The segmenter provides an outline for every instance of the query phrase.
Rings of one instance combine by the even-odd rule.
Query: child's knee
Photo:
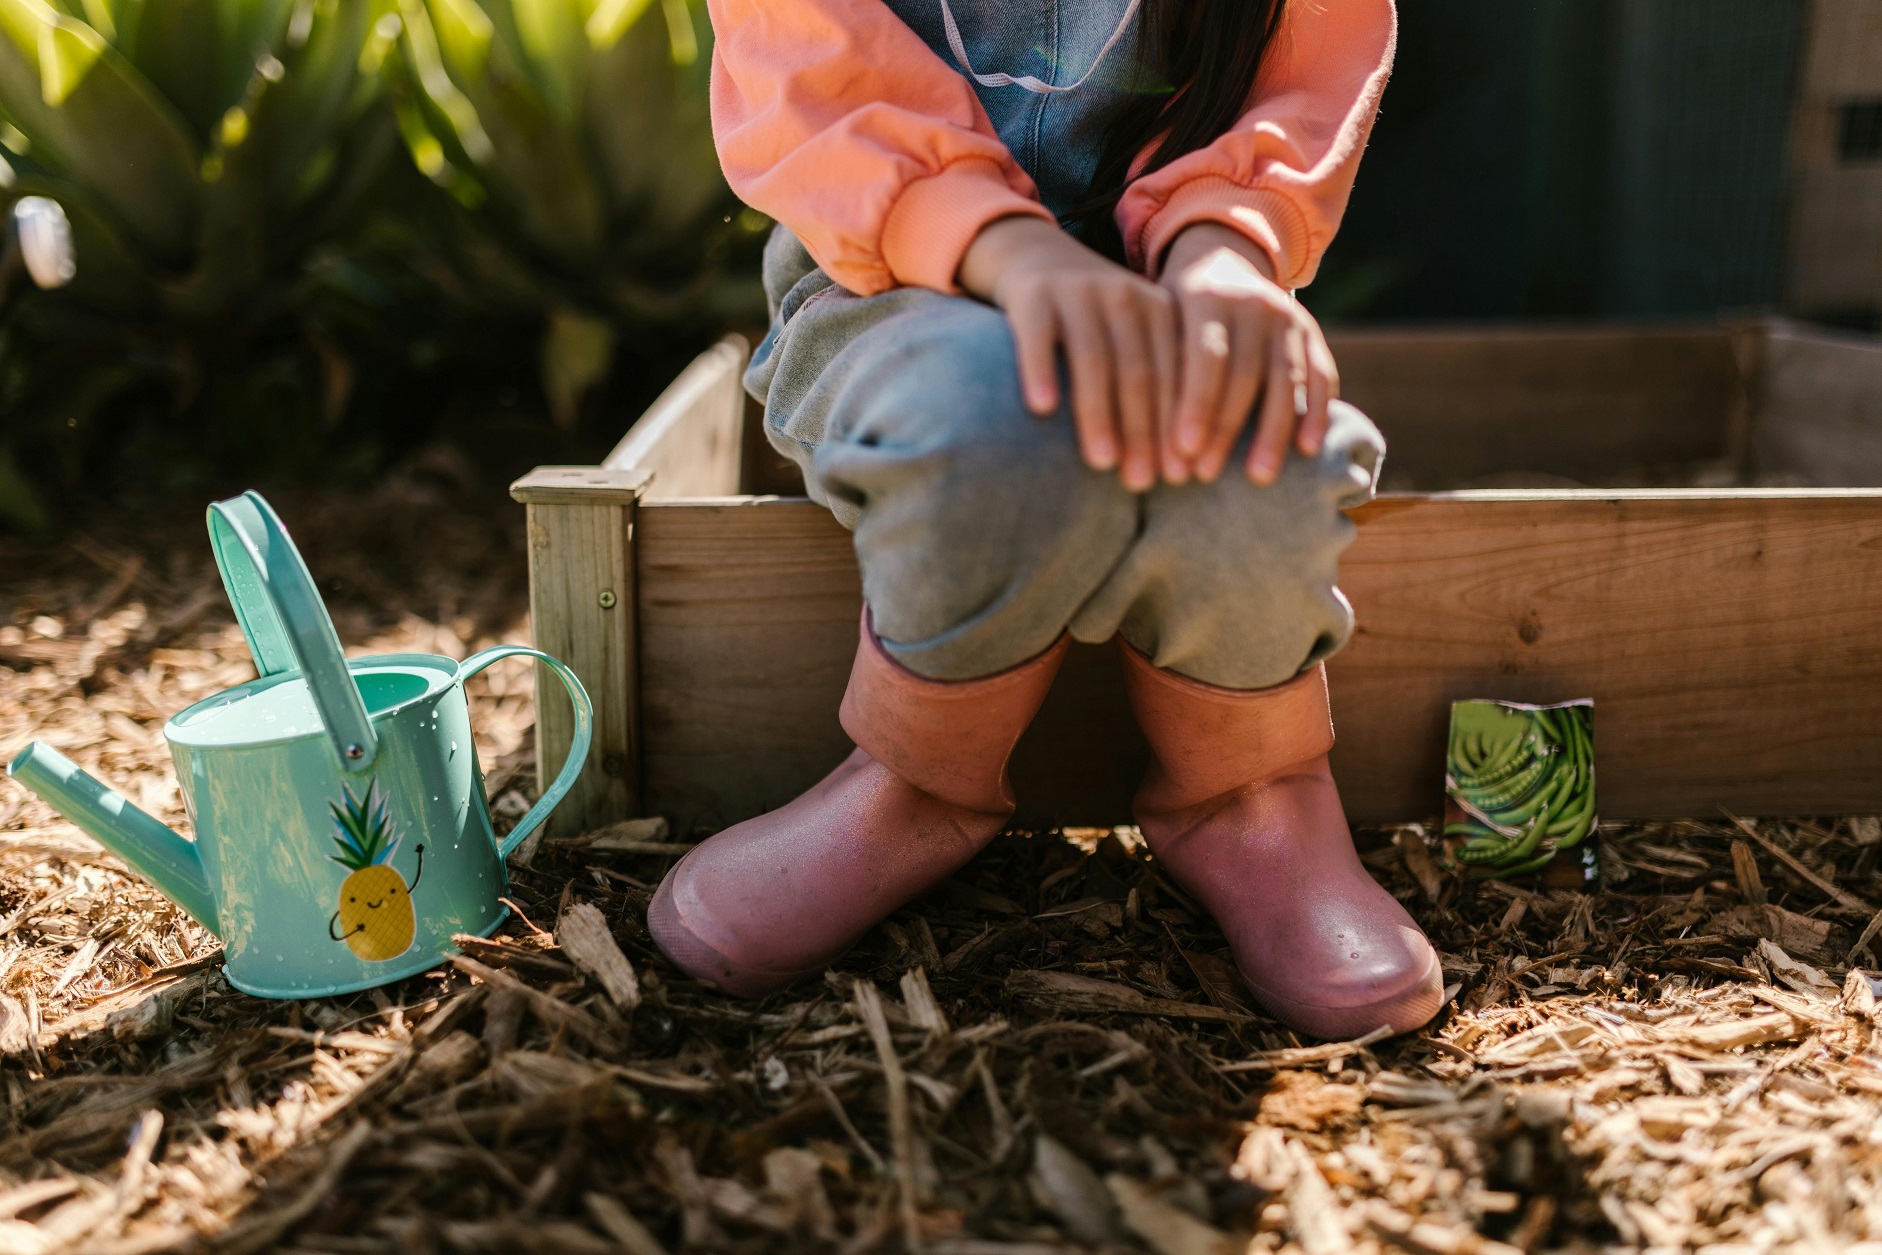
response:
[[[848,450],[850,485],[867,485],[868,504],[857,512],[856,543],[867,598],[876,610],[878,628],[896,658],[932,679],[969,679],[1012,666],[1049,645],[1133,541],[1138,524],[1138,500],[1122,488],[1114,474],[1095,473],[1061,451],[1041,457],[1039,444],[987,426],[974,426],[912,457],[900,458],[884,450]],[[1041,425],[1055,421],[1025,417],[1015,421]]]
[[[1052,428],[1057,419],[1038,419],[1025,408],[1010,330],[1002,313],[977,302],[960,299],[925,306],[884,324],[871,335],[866,367],[846,382],[840,413],[831,431],[832,443],[943,453],[981,465],[1011,458],[1052,458],[1058,438],[1070,433]]]
[[[931,531],[940,542],[961,535],[995,538],[1008,528],[1048,526],[1055,517],[1077,519],[1126,499],[1115,475],[1099,475],[1084,467],[1069,413],[1036,416],[1023,404],[1010,332],[1000,312],[974,302],[957,301],[938,313],[932,307],[895,337],[894,352],[871,353],[880,366],[846,384],[846,411],[816,455],[816,472],[831,494],[872,512],[891,512],[913,540]]]
[[[990,455],[986,445],[956,445],[877,477],[878,493],[861,512],[855,538],[869,598],[884,610],[888,638],[906,643],[953,637],[974,624],[1002,619],[1054,619],[1059,628],[1131,542],[1137,527],[1136,500],[1117,484],[1115,475],[1099,475],[1079,465],[1046,465]]]
[[[1348,508],[1369,499],[1376,490],[1386,451],[1384,436],[1371,419],[1356,407],[1342,400],[1333,400],[1329,406],[1329,429],[1320,454],[1314,460],[1317,470],[1333,484],[1340,508]]]

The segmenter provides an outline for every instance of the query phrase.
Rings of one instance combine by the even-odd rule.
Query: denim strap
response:
[[[948,44],[962,69],[979,84],[989,87],[1017,86],[1034,94],[1049,95],[1073,91],[1089,80],[1129,28],[1141,5],[1141,0],[1131,0],[1119,25],[1100,50],[1089,69],[1075,82],[1062,86],[1049,84],[1031,75],[1013,76],[1003,73],[982,74],[975,71],[970,62],[958,25],[947,0],[939,0]]]

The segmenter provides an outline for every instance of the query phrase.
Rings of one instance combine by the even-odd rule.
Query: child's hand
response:
[[[1070,376],[1074,416],[1084,459],[1096,470],[1120,468],[1121,482],[1133,492],[1145,491],[1157,481],[1158,446],[1170,443],[1165,429],[1175,404],[1178,363],[1176,299],[1171,292],[1100,256],[1052,223],[1032,216],[997,220],[981,230],[964,256],[959,277],[963,288],[1005,310],[1015,338],[1021,383],[1028,408],[1041,416],[1054,414],[1060,405],[1057,350],[1063,346]]]
[[[1181,324],[1181,386],[1172,421],[1164,423],[1159,451],[1165,480],[1180,484],[1191,471],[1206,483],[1218,478],[1259,397],[1258,424],[1246,471],[1256,484],[1269,484],[1279,476],[1291,439],[1305,456],[1318,453],[1328,428],[1328,402],[1338,391],[1337,370],[1322,333],[1311,315],[1274,282],[1271,264],[1265,253],[1236,231],[1214,223],[1200,223],[1181,232],[1168,251],[1161,283],[1176,296]]]

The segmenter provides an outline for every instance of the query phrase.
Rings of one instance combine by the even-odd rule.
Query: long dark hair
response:
[[[1227,131],[1244,111],[1267,49],[1279,25],[1286,0],[1144,0],[1140,18],[1138,92],[1113,123],[1094,176],[1090,198],[1075,207],[1071,217],[1085,243],[1121,261],[1124,247],[1113,215],[1136,157],[1154,141],[1157,145],[1143,172],[1154,171],[1212,142]]]

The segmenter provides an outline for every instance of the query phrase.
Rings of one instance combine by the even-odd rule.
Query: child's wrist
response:
[[[1246,235],[1218,222],[1202,221],[1193,224],[1177,234],[1165,252],[1161,275],[1168,277],[1180,274],[1193,263],[1220,249],[1227,249],[1244,258],[1272,283],[1276,281],[1275,266],[1267,251]]]
[[[1062,232],[1056,224],[1034,215],[1016,214],[994,219],[981,228],[967,248],[957,274],[957,281],[963,290],[984,300],[992,300],[999,279],[1017,255],[1040,246],[1055,243]]]

